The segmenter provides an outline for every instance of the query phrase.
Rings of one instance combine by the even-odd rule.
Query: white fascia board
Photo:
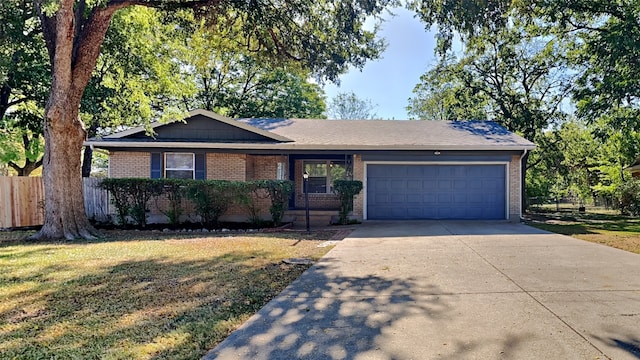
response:
[[[521,151],[534,149],[536,146],[526,145],[489,145],[471,146],[467,145],[463,146],[457,145],[438,146],[416,145],[393,145],[389,146],[379,145],[312,145],[289,143],[266,144],[252,143],[217,143],[195,142],[168,142],[150,141],[146,142],[124,141],[86,141],[84,145],[92,145],[99,148],[183,148],[206,149],[235,149],[240,150],[247,149],[290,150],[344,150],[355,151],[378,150],[393,150],[400,151],[404,150],[435,151],[451,150],[460,151]]]

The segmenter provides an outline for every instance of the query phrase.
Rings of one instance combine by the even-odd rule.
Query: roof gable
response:
[[[190,112],[190,116],[184,120],[186,122],[156,123],[152,124],[152,128],[155,132],[155,136],[147,136],[145,128],[141,126],[111,135],[105,137],[104,139],[142,141],[147,140],[181,142],[272,142],[290,142],[291,140],[287,138],[253,126],[236,121],[232,119],[204,110],[196,110]]]

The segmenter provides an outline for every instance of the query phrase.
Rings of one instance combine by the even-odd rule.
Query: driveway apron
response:
[[[365,222],[241,327],[206,355],[205,359],[607,359],[640,359],[640,255],[534,229],[525,225],[501,222],[423,221],[386,222]]]

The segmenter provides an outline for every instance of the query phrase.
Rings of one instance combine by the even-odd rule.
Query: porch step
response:
[[[319,226],[327,226],[331,224],[331,220],[333,216],[338,216],[338,210],[309,210],[309,216],[310,226],[318,227]],[[295,210],[287,210],[285,213],[285,217],[290,218],[293,223],[293,227],[304,228],[306,225],[306,213],[304,209],[297,209]]]

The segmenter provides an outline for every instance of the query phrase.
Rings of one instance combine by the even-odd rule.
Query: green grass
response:
[[[253,314],[308,267],[285,265],[281,260],[291,257],[309,257],[316,260],[330,249],[316,247],[320,242],[329,238],[334,232],[311,233],[295,233],[223,237],[171,236],[160,233],[119,232],[99,241],[88,241],[69,243],[26,243],[13,240],[0,243],[0,358],[14,359],[195,359],[202,356]]]
[[[529,225],[545,230],[574,237],[588,241],[598,243],[636,253],[640,254],[640,219],[617,214],[611,210],[595,209],[588,209],[584,214],[568,208],[557,212],[547,207],[530,212],[526,217]]]

